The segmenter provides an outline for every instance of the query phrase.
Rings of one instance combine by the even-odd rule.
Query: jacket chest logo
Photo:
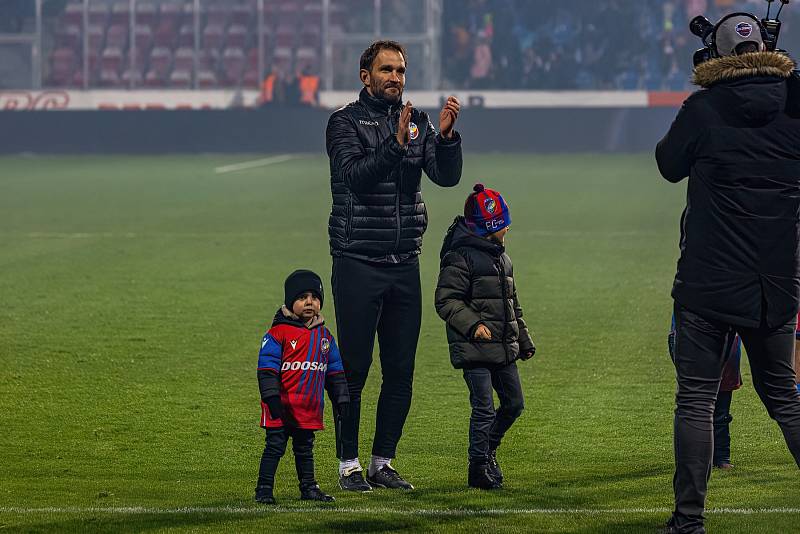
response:
[[[358,121],[360,125],[369,126],[377,126],[379,125],[378,121],[374,120],[367,120],[359,119],[359,121]]]
[[[321,341],[320,346],[321,351],[323,355],[327,354],[329,351],[330,347],[330,343],[328,339],[324,337]]]
[[[413,140],[417,138],[419,134],[419,130],[417,125],[413,122],[409,122],[409,129],[410,139]]]
[[[290,344],[293,350],[294,349],[295,349],[297,344],[297,340],[292,340],[291,339]]]

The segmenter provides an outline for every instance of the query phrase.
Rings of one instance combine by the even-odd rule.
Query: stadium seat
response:
[[[90,25],[97,25],[104,28],[108,24],[109,10],[109,4],[102,2],[91,2],[89,6],[89,11],[88,16]]]
[[[225,43],[227,47],[237,47],[243,49],[246,47],[247,41],[247,29],[244,25],[234,24],[229,27],[226,36]]]
[[[172,22],[161,20],[153,36],[153,42],[154,46],[160,46],[170,48],[172,48],[176,40],[176,33],[175,29],[178,26],[174,26]]]
[[[194,52],[193,48],[187,47],[180,47],[175,52],[174,56],[173,69],[180,70],[186,70],[190,71],[193,70],[194,64]]]
[[[223,37],[224,34],[222,25],[216,24],[208,24],[203,31],[203,47],[207,50],[217,50],[222,46],[224,38]]]
[[[299,45],[302,46],[317,48],[321,47],[321,34],[322,34],[320,26],[313,24],[304,25],[304,23],[300,36],[301,36]]]
[[[221,64],[222,82],[223,86],[234,86],[238,85],[245,67],[246,58],[242,49],[230,47],[232,48],[226,48],[222,56]]]
[[[199,51],[198,60],[199,68],[204,69],[211,70],[215,70],[219,59],[219,54],[217,50],[211,50],[201,49]]]
[[[149,65],[150,71],[158,74],[163,79],[170,68],[172,57],[171,51],[167,48],[163,47],[154,47],[150,55]]]
[[[153,36],[153,32],[149,25],[137,24],[134,32],[135,38],[135,46],[138,55],[147,55],[152,47],[154,39]]]
[[[130,25],[130,5],[128,1],[118,1],[113,4],[111,11],[110,24],[114,25],[118,24],[126,26]]]
[[[50,56],[50,70],[49,79],[51,84],[61,86],[68,85],[78,59],[76,52],[70,48],[58,48],[53,51]]]
[[[59,47],[76,48],[80,47],[82,39],[82,33],[79,25],[73,24],[69,24],[58,27],[56,37],[56,46]]]
[[[193,47],[195,39],[194,34],[194,26],[191,24],[183,24],[180,29],[178,40],[178,46],[188,46]]]
[[[287,72],[292,60],[292,49],[288,47],[276,47],[273,52],[271,62],[275,69],[283,72]]]
[[[183,17],[183,6],[182,2],[174,2],[164,2],[160,4],[159,17],[159,26],[169,26],[174,32],[174,29],[179,28]]]
[[[225,3],[214,3],[206,6],[206,24],[223,27],[227,25],[231,10],[230,6]]]
[[[192,87],[192,83],[191,72],[187,70],[179,69],[181,70],[173,70],[169,78],[169,83],[170,87],[188,89]]]
[[[106,47],[115,47],[123,49],[127,48],[129,33],[129,26],[121,24],[113,24],[108,29],[106,36]]]
[[[104,27],[96,24],[88,26],[88,42],[90,50],[95,50],[99,51],[103,47],[105,38]]]
[[[249,26],[252,24],[256,11],[256,5],[236,4],[238,5],[233,6],[231,13],[231,23],[236,25]]]
[[[136,19],[135,21],[137,25],[143,25],[148,27],[152,30],[155,30],[158,17],[158,10],[156,5],[153,1],[139,0],[136,5]]]
[[[275,35],[275,47],[289,47],[293,46],[296,33],[297,33],[295,27],[286,23],[282,23],[277,27]]]
[[[250,88],[259,88],[261,81],[261,77],[256,69],[247,69],[244,73],[242,79],[242,86]]]
[[[71,87],[82,88],[84,87],[84,83],[83,68],[79,65],[72,75],[71,79],[71,83],[69,84]]]
[[[116,70],[106,69],[101,69],[99,77],[99,85],[103,87],[121,87],[122,83],[120,78]]]
[[[121,81],[125,87],[131,87],[131,83],[134,88],[143,86],[143,78],[142,71],[139,69],[133,68],[135,69],[126,69],[121,76]]]
[[[72,2],[65,6],[65,8],[59,19],[59,26],[75,25],[81,27],[83,23],[83,8],[82,3]]]
[[[200,70],[198,73],[198,88],[215,88],[218,84],[217,77],[212,70]]]
[[[102,71],[110,71],[112,70],[118,73],[121,70],[123,54],[121,49],[117,47],[108,47],[102,53],[100,66]]]
[[[165,86],[164,78],[162,74],[151,68],[145,76],[144,85],[146,87],[161,87]]]
[[[309,70],[313,72],[318,72],[319,56],[319,51],[317,48],[307,47],[299,47],[295,53],[295,57],[296,69],[299,71]]]

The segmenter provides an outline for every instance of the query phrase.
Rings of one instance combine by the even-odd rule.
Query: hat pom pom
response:
[[[484,191],[485,190],[485,186],[481,183],[476,183],[473,188],[474,192],[479,193]]]

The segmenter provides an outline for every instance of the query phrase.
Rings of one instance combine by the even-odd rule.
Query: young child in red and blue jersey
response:
[[[291,438],[300,490],[301,499],[329,502],[335,499],[321,491],[315,479],[313,453],[314,432],[323,429],[324,390],[326,389],[340,417],[349,407],[349,395],[340,354],[332,334],[324,325],[324,320],[320,313],[324,295],[321,278],[311,271],[297,270],[285,280],[285,301],[274,317],[272,326],[262,339],[257,372],[260,391],[262,412],[260,425],[266,429],[266,442],[260,465],[255,500],[264,504],[275,504],[273,493],[275,475],[280,458],[284,455],[289,438]]]

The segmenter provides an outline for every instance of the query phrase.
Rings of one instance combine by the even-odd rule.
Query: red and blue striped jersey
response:
[[[325,382],[327,377],[344,372],[341,357],[333,335],[323,324],[310,328],[294,323],[281,322],[272,326],[262,339],[258,363],[258,370],[272,371],[279,377],[281,402],[284,410],[284,417],[298,428],[312,430],[323,430],[323,417]],[[277,428],[283,426],[282,419],[271,419],[267,405],[262,402],[261,426],[267,428]]]

